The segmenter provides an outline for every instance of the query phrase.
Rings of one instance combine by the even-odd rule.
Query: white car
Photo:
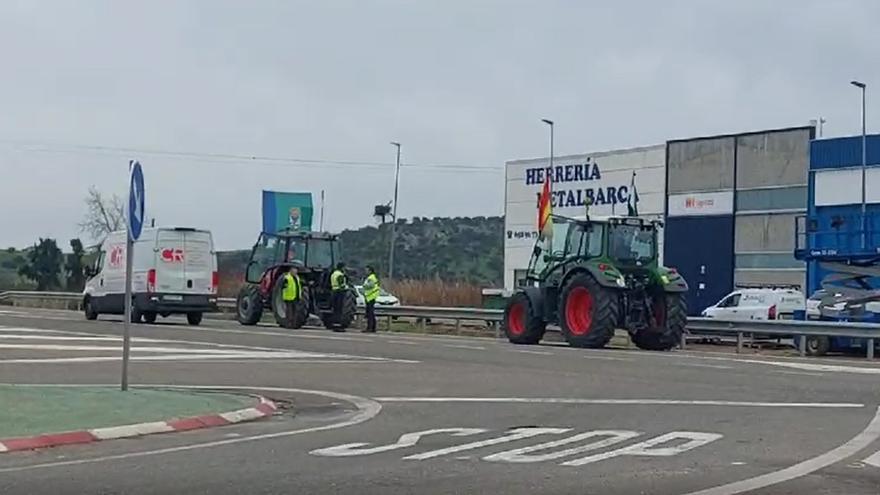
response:
[[[211,232],[189,228],[145,228],[133,247],[132,288],[132,322],[155,323],[157,315],[185,314],[190,325],[197,325],[201,322],[203,313],[216,311],[218,283],[217,262]],[[126,247],[127,232],[112,232],[101,244],[99,255],[94,265],[86,270],[88,278],[83,295],[83,308],[87,319],[94,320],[101,314],[124,314]]]
[[[398,298],[380,287],[380,292],[375,304],[378,306],[400,306],[400,302]],[[356,285],[355,287],[357,294],[356,302],[358,307],[364,307],[365,305],[364,290],[362,285]]]
[[[746,288],[733,291],[714,305],[706,308],[701,316],[729,320],[762,320],[791,319],[795,310],[805,309],[805,299],[803,293],[794,289],[764,288]]]

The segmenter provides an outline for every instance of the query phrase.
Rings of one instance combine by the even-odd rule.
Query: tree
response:
[[[125,224],[125,210],[123,200],[115,194],[109,197],[102,194],[95,186],[90,186],[85,202],[87,209],[82,221],[79,225],[80,231],[88,234],[92,240],[99,240],[111,232],[121,230]]]
[[[19,274],[24,277],[34,281],[37,285],[37,290],[43,291],[59,287],[59,274],[61,270],[63,259],[63,255],[54,239],[46,239],[40,238],[39,243],[35,245],[27,254],[27,263],[19,269]]]
[[[85,251],[81,240],[77,238],[70,241],[70,245],[73,253],[66,255],[65,270],[67,274],[67,290],[75,292],[79,292],[83,289],[85,282],[83,259],[85,255]]]

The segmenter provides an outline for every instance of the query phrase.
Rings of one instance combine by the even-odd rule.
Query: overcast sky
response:
[[[820,116],[827,118],[826,136],[859,132],[859,95],[847,82],[856,77],[869,83],[869,131],[880,114],[880,1],[706,1],[366,1],[68,1],[5,0],[0,9],[0,246],[27,246],[40,236],[56,237],[65,247],[84,211],[82,199],[90,184],[106,192],[125,192],[128,158],[139,158],[145,167],[148,213],[160,223],[210,228],[220,249],[249,247],[260,228],[260,190],[327,191],[326,227],[333,231],[372,223],[372,205],[390,201],[393,185],[394,140],[403,143],[403,168],[399,208],[401,216],[499,215],[503,210],[503,164],[506,160],[546,155],[547,131],[540,118],[556,120],[556,153],[570,154],[662,143],[666,139],[800,125]],[[231,159],[204,155],[219,154],[330,161],[312,162]],[[183,152],[195,155],[156,154],[148,151]]]

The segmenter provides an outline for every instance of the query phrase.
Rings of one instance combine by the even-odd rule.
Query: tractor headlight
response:
[[[623,276],[619,276],[616,281],[617,285],[620,287],[625,287],[625,280]]]
[[[669,278],[667,275],[663,274],[660,278],[661,282],[665,285],[669,283]]]

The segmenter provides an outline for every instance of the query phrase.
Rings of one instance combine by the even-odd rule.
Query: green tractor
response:
[[[616,328],[626,329],[639,349],[667,350],[679,345],[686,323],[687,310],[685,296],[688,286],[682,276],[673,269],[661,266],[658,261],[658,232],[663,223],[636,217],[614,217],[584,220],[553,216],[552,235],[548,242],[542,238],[535,243],[527,274],[527,286],[515,293],[506,306],[502,326],[510,342],[517,344],[536,344],[542,339],[547,325],[559,325],[566,341],[573,347],[602,348],[612,339]]]
[[[303,287],[301,304],[308,310],[300,313],[293,323],[293,328],[299,328],[306,324],[310,314],[319,316],[327,328],[347,328],[353,323],[356,310],[356,294],[353,287],[346,291],[342,307],[341,321],[335,321],[332,312],[332,295],[330,285],[330,275],[340,256],[338,237],[332,234],[283,230],[277,233],[262,233],[253,248],[246,272],[246,285],[242,287],[237,298],[237,319],[243,325],[256,325],[260,320],[265,309],[271,311],[277,323],[282,326],[287,319],[286,308],[282,299],[283,277],[289,266],[296,264],[300,267],[299,274]]]

